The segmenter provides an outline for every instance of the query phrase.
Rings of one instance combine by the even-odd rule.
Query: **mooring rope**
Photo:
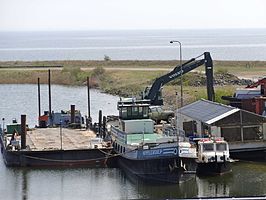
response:
[[[80,160],[76,159],[77,160],[71,160],[67,159],[65,160],[53,159],[37,157],[34,156],[24,155],[24,157],[32,159],[45,161],[58,162],[90,162],[95,161],[102,160],[110,158],[119,156],[132,151],[136,150],[138,148],[134,149],[133,149],[129,151],[122,153],[118,153],[114,154],[108,153],[104,151],[101,149],[96,149],[98,150],[106,155],[107,155],[107,156],[99,158],[85,159]]]

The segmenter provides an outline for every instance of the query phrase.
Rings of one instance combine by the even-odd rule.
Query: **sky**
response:
[[[28,31],[85,30],[145,29],[204,29],[227,28],[266,28],[266,0],[0,0],[0,31]]]

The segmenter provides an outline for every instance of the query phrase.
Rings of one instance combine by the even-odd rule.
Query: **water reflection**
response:
[[[27,174],[27,170],[22,170],[22,200],[27,200],[28,198],[28,190],[27,192],[28,188]]]
[[[196,182],[197,182],[198,192],[197,196],[200,197],[210,197],[208,196],[217,197],[226,197],[230,196],[230,189],[229,185],[232,180],[232,174],[226,174],[226,175],[214,177],[197,177]]]
[[[127,175],[121,170],[117,168],[103,168],[91,169],[87,168],[69,169],[48,169],[44,168],[40,169],[33,168],[6,168],[1,158],[0,169],[0,191],[6,199],[20,199],[24,200],[31,199],[105,199],[155,199],[178,198],[205,197],[240,196],[266,195],[266,167],[265,163],[238,163],[233,166],[233,173],[222,176],[208,177],[199,177],[193,176],[190,180],[177,184],[157,184],[145,183],[139,179],[132,178]]]

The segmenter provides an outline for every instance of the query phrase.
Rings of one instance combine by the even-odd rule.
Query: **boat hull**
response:
[[[118,165],[124,172],[130,176],[134,175],[133,176],[140,179],[145,182],[150,182],[154,183],[158,182],[175,183],[186,180],[185,175],[187,174],[187,178],[191,177],[191,173],[186,173],[187,168],[192,169],[188,172],[195,172],[195,164],[194,160],[188,159],[182,159],[182,163],[180,158],[176,157],[164,158],[151,159],[141,160],[133,160],[120,156],[118,159]]]
[[[209,176],[222,175],[228,173],[232,171],[231,168],[231,163],[229,162],[211,162],[207,163],[198,163],[197,170],[197,175],[205,176]]]

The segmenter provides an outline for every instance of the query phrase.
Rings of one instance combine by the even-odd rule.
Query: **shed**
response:
[[[229,142],[263,141],[266,141],[266,118],[260,115],[243,110],[233,107],[202,99],[190,104],[185,106],[177,110],[177,127],[183,129],[185,132],[186,136],[211,136],[222,137]]]

